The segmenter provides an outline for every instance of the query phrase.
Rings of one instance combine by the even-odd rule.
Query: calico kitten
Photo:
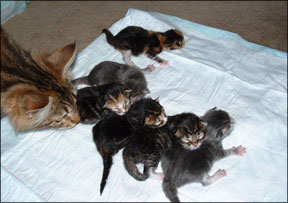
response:
[[[178,188],[188,183],[197,182],[201,183],[204,187],[214,182],[220,178],[226,176],[226,170],[218,170],[214,175],[210,176],[208,174],[212,167],[215,161],[231,155],[237,155],[242,156],[246,151],[245,147],[239,146],[224,150],[222,144],[222,140],[230,134],[233,129],[234,121],[227,112],[213,108],[200,118],[208,123],[206,135],[202,144],[196,150],[189,150],[180,145],[175,145],[164,153],[161,163],[164,175],[165,176],[162,185],[165,194],[171,202],[180,202],[180,201],[177,195],[177,188]]]
[[[155,128],[160,127],[164,125],[167,119],[163,108],[158,101],[150,98],[145,98],[138,101],[131,106],[129,110],[125,115],[121,116],[111,112],[102,119],[98,124],[93,127],[93,138],[98,151],[101,155],[103,159],[103,171],[102,180],[100,186],[100,195],[103,191],[109,174],[110,169],[112,165],[112,157],[121,149],[125,147],[132,134],[132,132],[139,128],[143,126],[150,126]]]
[[[155,171],[162,156],[165,151],[172,147],[175,143],[179,143],[188,147],[190,144],[190,140],[193,140],[192,145],[201,144],[201,141],[195,141],[200,140],[205,136],[205,122],[200,121],[199,117],[192,113],[185,113],[169,117],[166,125],[160,128],[152,128],[144,127],[140,128],[134,132],[131,138],[123,152],[124,165],[129,174],[137,180],[142,181],[146,180],[150,176],[154,177],[158,179],[163,179],[163,174],[154,172]],[[139,163],[144,164],[144,169],[143,173],[140,173],[136,165]],[[188,138],[189,136],[194,138]]]
[[[165,32],[161,32],[149,31],[141,27],[135,26],[129,26],[124,29],[120,31],[117,35],[113,36],[111,32],[107,29],[103,29],[101,33],[105,33],[107,41],[109,44],[122,53],[125,63],[131,65],[135,65],[131,59],[131,55],[135,56],[139,56],[140,54],[144,54],[151,59],[155,60],[162,65],[168,65],[168,61],[164,60],[157,56],[160,53],[164,50],[168,50],[179,49],[184,47],[184,37],[181,31],[173,29],[169,30]]]
[[[88,76],[79,78],[72,81],[75,84],[84,84],[92,86],[97,86],[113,82],[122,83],[127,89],[131,90],[130,96],[131,98],[131,102],[133,103],[138,100],[145,96],[149,91],[147,85],[146,79],[143,73],[139,68],[118,63],[110,61],[104,61],[94,67],[91,71]]]
[[[102,85],[95,87],[87,87],[77,90],[77,105],[81,120],[80,121],[87,124],[92,123],[98,123],[103,116],[107,112],[104,110],[109,109],[113,111],[119,115],[123,115],[129,110],[130,106],[130,99],[129,95],[131,91],[126,89],[122,84],[114,83],[110,83],[108,84]]]
[[[1,27],[1,116],[8,115],[17,131],[45,128],[70,128],[74,126],[81,120],[77,109],[76,100],[76,91],[71,83],[71,78],[69,68],[75,57],[76,53],[75,44],[71,44],[50,54],[41,54],[32,56],[27,52],[23,50],[14,43],[9,40],[7,35]]]

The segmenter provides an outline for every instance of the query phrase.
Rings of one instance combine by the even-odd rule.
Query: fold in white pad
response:
[[[227,170],[227,176],[209,186],[205,187],[197,183],[188,184],[178,189],[180,201],[231,201],[262,201],[266,202],[287,200],[287,53],[268,48],[245,41],[237,34],[204,26],[175,17],[158,13],[130,9],[125,17],[114,24],[110,29],[111,33],[116,34],[125,27],[131,25],[137,25],[149,30],[164,31],[173,28],[181,30],[184,34],[186,42],[184,49],[167,52],[162,52],[159,56],[169,61],[170,65],[165,67],[157,66],[156,71],[146,75],[151,98],[159,97],[160,102],[164,107],[168,116],[183,112],[193,112],[198,115],[202,115],[208,110],[216,106],[230,113],[236,122],[234,132],[222,142],[225,148],[241,145],[246,147],[247,153],[242,157],[230,157],[219,161],[213,166],[210,175],[220,168]],[[163,192],[161,182],[157,180],[151,179],[141,182],[134,180],[124,169],[122,157],[122,149],[114,158],[114,162],[103,195],[99,195],[100,184],[103,166],[101,156],[97,151],[92,139],[92,125],[79,124],[70,130],[46,130],[15,134],[8,118],[2,118],[1,126],[1,201],[8,201],[110,201],[127,202],[168,201]],[[107,43],[103,33],[77,56],[72,72],[74,78],[87,75],[95,65],[103,61],[108,60],[123,63],[122,55]],[[141,55],[141,57],[131,57],[135,64],[143,68],[150,64],[157,63]],[[159,164],[157,171],[162,170]]]

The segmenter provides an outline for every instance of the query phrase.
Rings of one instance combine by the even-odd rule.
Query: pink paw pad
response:
[[[227,175],[227,173],[225,169],[218,169],[215,174],[215,176],[219,177],[223,177]]]
[[[162,60],[164,61],[160,63],[161,66],[165,66],[169,65],[169,61],[167,60]]]
[[[241,147],[243,146],[241,145],[237,147],[233,147],[233,148],[235,151],[236,155],[243,156],[246,152],[246,148],[245,147]]]
[[[150,69],[151,72],[156,70],[156,67],[153,65],[149,65],[148,64],[147,69]]]

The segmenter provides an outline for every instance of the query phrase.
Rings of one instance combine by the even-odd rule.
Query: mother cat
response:
[[[76,104],[76,92],[71,83],[71,77],[69,73],[69,68],[73,61],[76,53],[75,44],[71,44],[50,54],[44,54],[33,56],[21,49],[15,44],[9,41],[7,35],[1,27],[1,116],[8,115],[16,130],[27,130],[43,128],[70,128],[78,123],[80,119]]]

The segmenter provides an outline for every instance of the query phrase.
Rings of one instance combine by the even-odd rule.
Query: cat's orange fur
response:
[[[80,120],[79,114],[77,109],[76,102],[75,90],[71,82],[71,77],[69,72],[69,68],[73,61],[76,54],[75,43],[66,46],[49,54],[39,54],[32,57],[29,53],[25,51],[12,42],[8,40],[8,37],[1,27],[1,116],[8,115],[16,130],[27,130],[45,128],[70,128],[76,125]]]

